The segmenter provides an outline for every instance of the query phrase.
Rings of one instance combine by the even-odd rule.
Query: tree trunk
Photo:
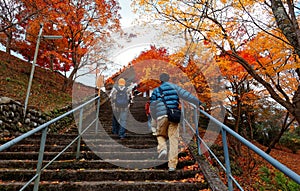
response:
[[[292,113],[298,123],[299,126],[300,124],[300,85],[299,85],[297,90],[294,95],[293,99],[292,99],[294,107],[295,107],[294,112],[295,113]]]
[[[70,87],[72,84],[74,80],[74,77],[78,70],[77,67],[74,67],[74,68],[71,73],[69,77],[67,78],[65,78],[63,88],[62,86],[62,91],[66,91],[68,87]]]
[[[7,37],[6,46],[6,54],[7,52],[10,56],[11,54],[11,48],[12,36],[12,32],[9,30],[10,31],[6,32],[5,33]]]
[[[300,57],[300,49],[299,42],[300,36],[297,35],[300,34],[299,30],[300,30],[298,25],[297,22],[293,22],[293,20],[288,14],[282,2],[282,0],[271,0],[271,6],[273,14],[275,17],[276,22],[279,28],[294,48],[296,54]]]
[[[239,133],[239,128],[241,116],[241,101],[239,100],[239,96],[236,96],[237,103],[237,107],[235,115],[235,124],[234,129],[236,133]],[[237,155],[240,156],[241,154],[241,145],[240,141],[239,141],[236,139],[232,137],[231,140],[232,144],[231,142],[232,147]]]
[[[68,78],[65,78],[62,88],[62,92],[63,90],[64,92],[68,90],[68,89],[72,84],[73,82],[74,81]]]
[[[273,139],[268,148],[266,151],[266,152],[268,155],[271,151],[279,141],[282,136],[284,133],[292,123],[295,119],[295,118],[292,120],[287,124],[287,121],[289,117],[290,112],[289,114],[289,111],[286,115],[284,122],[280,131],[278,135]]]
[[[53,73],[54,69],[54,55],[51,54],[50,57],[50,71],[52,71]]]
[[[79,64],[77,64],[74,54],[73,52],[72,55],[72,59],[73,67],[74,67],[71,73],[68,78],[67,77],[64,81],[64,84],[62,88],[62,91],[66,91],[69,86],[72,85],[72,84],[75,79],[74,77],[77,72],[79,68]]]
[[[236,118],[235,121],[236,119],[235,124],[235,129],[234,129],[236,133],[239,133],[239,127],[241,115],[241,103],[238,97],[238,96],[236,97],[237,101],[237,110],[235,116],[236,114]]]
[[[253,140],[254,139],[253,136],[254,132],[253,134],[253,128],[252,123],[251,116],[248,112],[247,116],[247,120],[249,125],[250,135],[250,139]]]

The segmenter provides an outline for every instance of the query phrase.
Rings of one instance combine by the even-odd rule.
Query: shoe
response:
[[[158,134],[155,132],[153,132],[152,135],[155,136]]]
[[[163,149],[165,150],[161,150],[158,156],[158,159],[166,159],[167,154],[167,150]]]
[[[176,168],[174,168],[170,167],[168,170],[169,172],[173,172],[176,171]]]

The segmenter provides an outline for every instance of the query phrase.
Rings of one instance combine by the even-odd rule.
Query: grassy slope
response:
[[[31,107],[35,109],[40,110],[44,112],[48,112],[58,108],[61,108],[71,103],[72,103],[72,92],[71,88],[65,92],[61,91],[64,80],[64,76],[56,72],[52,72],[39,67],[35,67],[34,77],[32,83],[28,105],[29,109]],[[20,102],[24,105],[25,100],[26,96],[30,73],[32,64],[21,60],[13,56],[8,55],[4,52],[0,51],[0,97],[5,96],[13,99]],[[79,84],[78,86],[82,91],[82,93],[92,91],[84,91],[91,88]]]

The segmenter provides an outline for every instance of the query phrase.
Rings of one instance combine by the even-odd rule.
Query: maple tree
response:
[[[207,87],[207,83],[202,73],[200,70],[196,72],[197,68],[195,63],[190,64],[187,68],[182,67],[177,59],[176,53],[171,55],[165,47],[157,48],[153,45],[151,45],[149,50],[142,51],[137,57],[130,62],[131,67],[135,70],[135,82],[139,84],[138,90],[144,92],[148,90],[151,90],[159,86],[159,75],[164,72],[168,73],[170,76],[170,82],[174,83],[180,86],[198,96],[200,100],[209,104],[211,95],[207,92],[211,91]]]
[[[26,5],[30,5],[31,1],[11,0],[2,0],[0,3],[0,43],[4,45],[6,48],[6,52],[10,54],[11,54],[11,49],[17,49],[17,48],[14,44],[14,39],[22,38],[20,37],[24,34],[24,27],[28,21],[29,20],[35,15],[39,12],[38,11],[37,9],[32,9],[30,10],[26,9]]]
[[[100,43],[103,39],[108,38],[109,32],[115,31],[119,29],[119,19],[120,17],[118,13],[119,7],[117,1],[111,1],[92,0],[88,1],[83,1],[79,2],[75,1],[69,4],[68,8],[62,4],[59,8],[58,12],[59,18],[63,16],[64,19],[61,26],[61,30],[64,32],[64,36],[66,40],[68,52],[67,56],[71,62],[72,70],[69,79],[73,80],[78,70],[83,67],[82,60],[90,48],[94,47],[98,43]]]
[[[27,31],[30,22],[37,20],[43,15],[51,16],[52,7],[61,1],[57,0],[46,1],[40,0],[4,0],[0,2],[0,33],[0,43],[4,45],[7,53],[11,54],[11,50],[18,52],[20,48],[19,46],[25,46],[19,43],[23,41],[25,37],[34,35],[35,39],[38,32],[30,34],[31,31]]]
[[[138,90],[143,92],[148,90],[153,89],[158,86],[157,81],[159,79],[159,75],[163,72],[167,72],[167,69],[167,68],[171,69],[168,65],[169,61],[169,54],[166,48],[157,48],[154,46],[150,46],[149,50],[142,51],[137,57],[130,62],[135,72],[135,82],[137,83],[141,83],[141,84]],[[168,71],[170,73],[172,73],[172,71]]]
[[[16,51],[21,54],[30,61],[33,59],[36,43],[37,35],[39,31],[41,22],[44,26],[42,35],[54,35],[63,36],[62,40],[41,39],[37,64],[44,67],[65,72],[70,71],[68,78],[66,78],[63,89],[66,89],[78,76],[77,71],[81,68],[95,63],[92,62],[104,62],[104,58],[100,60],[90,59],[88,54],[97,55],[103,55],[105,49],[98,45],[102,42],[103,44],[108,41],[110,33],[115,32],[120,30],[120,26],[119,22],[120,16],[118,12],[120,8],[118,2],[114,0],[112,1],[93,0],[81,1],[66,1],[54,0],[50,1],[38,0],[31,0],[27,1],[21,0],[19,1],[25,5],[25,11],[38,10],[36,15],[25,23],[23,34],[26,32],[26,39],[16,39]]]
[[[256,102],[260,99],[258,90],[256,90],[257,86],[253,79],[246,71],[242,66],[235,62],[233,62],[227,54],[222,54],[216,58],[219,67],[223,76],[227,81],[223,84],[226,86],[227,96],[227,100],[229,100],[228,106],[232,108],[226,110],[230,113],[231,117],[235,118],[234,125],[234,130],[239,133],[245,124],[240,121],[246,121],[249,126],[249,131],[250,129],[249,135],[252,140],[253,138],[253,132],[252,125],[254,122],[252,118],[254,114],[254,109],[257,108]],[[253,58],[250,54],[245,51],[241,51],[237,53],[242,57],[247,60],[254,65],[255,63]]]
[[[178,52],[171,55],[166,48],[162,47],[158,48],[154,45],[150,45],[149,49],[143,51],[126,66],[121,69],[117,72],[108,78],[105,82],[106,89],[110,89],[110,87],[114,84],[115,80],[122,76],[131,82],[138,83],[137,90],[141,92],[146,92],[152,90],[160,85],[159,77],[161,73],[165,72],[170,75],[170,82],[174,83],[180,86],[190,92],[196,96],[204,103],[205,103],[208,109],[212,106],[212,97],[221,97],[220,92],[212,92],[213,87],[210,87],[204,73],[210,73],[210,66],[206,63],[205,59],[201,59],[205,67],[199,67],[194,60],[190,60],[191,63],[186,67],[181,67],[181,59],[178,59],[183,52]]]
[[[256,113],[255,110],[259,107],[257,103],[260,98],[258,93],[255,89],[256,87],[255,83],[251,77],[242,66],[235,62],[231,61],[230,57],[226,53],[217,57],[217,62],[223,76],[226,80],[224,84],[226,89],[225,93],[228,101],[224,101],[223,104],[226,109],[227,113],[225,116],[225,124],[232,126],[232,129],[246,137],[247,137],[253,140]],[[229,142],[236,153],[240,154],[241,143],[233,139],[229,139]],[[253,64],[255,59],[251,55],[245,51],[240,51],[242,52],[238,52],[239,55]],[[234,118],[233,122],[230,122],[229,117]]]
[[[300,30],[295,12],[296,8],[296,1],[269,0],[268,2],[260,0],[249,1],[247,0],[217,1],[167,1],[135,0],[133,3],[137,13],[143,13],[147,12],[155,16],[146,18],[157,18],[162,21],[165,21],[164,24],[176,33],[187,29],[191,34],[193,42],[197,44],[202,43],[212,49],[212,54],[217,55],[224,53],[228,55],[233,62],[239,63],[252,78],[261,84],[273,99],[287,110],[300,124],[300,88],[299,84],[300,72],[298,58],[300,54]],[[243,50],[251,51],[252,58],[255,58],[256,65],[254,65],[238,53]],[[278,47],[278,56],[271,57],[266,55],[274,50],[273,47]],[[260,43],[260,45],[253,43],[252,39],[260,39],[255,41]],[[267,47],[262,44],[266,43],[268,49],[262,49]]]

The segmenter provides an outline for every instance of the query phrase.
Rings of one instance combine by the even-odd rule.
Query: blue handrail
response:
[[[96,122],[99,115],[100,99],[99,95],[72,110],[56,118],[49,121],[42,125],[0,146],[0,152],[31,136],[38,132],[42,131],[42,134],[40,146],[39,156],[36,173],[32,179],[27,182],[20,190],[24,190],[31,182],[35,181],[34,190],[38,190],[39,181],[41,172],[47,167],[55,160],[73,144],[77,141],[79,146],[77,148],[76,158],[80,157],[79,156],[80,150],[80,141],[82,134],[86,132],[94,123],[96,123],[95,128],[97,133],[98,125]],[[271,164],[276,168],[285,174],[290,178],[299,184],[300,184],[300,176],[273,158],[241,136],[225,125],[204,111],[202,110],[198,110],[194,105],[190,104],[194,110],[193,111],[193,124],[191,124],[184,118],[182,126],[185,129],[187,125],[192,131],[196,135],[197,139],[198,154],[201,155],[200,143],[202,144],[216,160],[226,173],[228,182],[228,189],[231,191],[233,190],[233,182],[240,190],[244,190],[243,189],[232,175],[231,173],[229,155],[227,141],[227,133],[228,133],[255,152]],[[75,113],[76,111],[80,111],[79,116],[79,135],[65,148],[47,164],[42,168],[42,164],[45,145],[48,126],[71,114]],[[225,167],[222,163],[199,135],[198,127],[198,112],[202,113],[203,115],[207,117],[219,127],[222,135],[223,147],[224,151],[225,163]],[[97,104],[97,112],[94,120],[82,131],[83,108],[94,101],[98,101]],[[182,108],[184,111],[184,103],[182,103]]]
[[[37,165],[36,174],[19,190],[21,191],[23,190],[34,181],[34,186],[33,190],[38,191],[38,187],[39,185],[41,172],[53,162],[63,153],[74,143],[77,141],[78,143],[76,155],[76,159],[78,159],[80,154],[80,146],[81,136],[95,123],[96,123],[95,127],[96,133],[98,128],[97,122],[99,114],[99,108],[97,108],[95,119],[82,131],[83,113],[83,109],[88,105],[97,101],[97,107],[101,107],[100,106],[100,96],[97,96],[77,107],[51,120],[41,125],[36,128],[31,130],[8,142],[0,146],[0,152],[8,148],[29,137],[41,131],[42,131],[41,141],[40,146]],[[42,165],[46,140],[46,136],[48,131],[48,126],[58,121],[71,114],[73,114],[78,111],[80,111],[79,120],[79,135],[68,145],[49,162],[42,168]]]
[[[198,122],[194,121],[194,128],[184,117],[183,124],[184,128],[189,127],[197,137],[198,154],[201,155],[200,142],[216,160],[219,165],[225,170],[227,176],[228,184],[228,189],[231,191],[233,190],[233,186],[232,181],[240,190],[244,190],[243,189],[232,175],[231,173],[229,155],[227,141],[227,133],[234,137],[243,144],[252,150],[272,165],[277,169],[293,180],[300,185],[300,175],[299,175],[278,161],[263,151],[247,140],[231,129],[230,128],[213,117],[206,112],[195,107],[193,104],[189,103],[194,110],[194,119],[198,121],[198,111],[207,117],[219,127],[222,137],[222,141],[223,145],[225,162],[225,167],[222,163],[208,146],[200,136],[198,132],[198,128],[193,129],[198,126]]]

